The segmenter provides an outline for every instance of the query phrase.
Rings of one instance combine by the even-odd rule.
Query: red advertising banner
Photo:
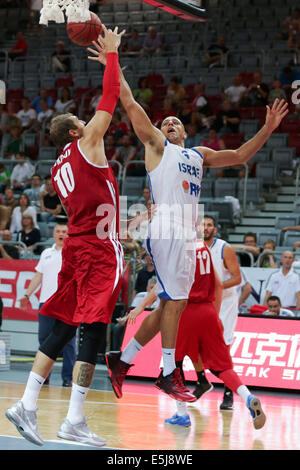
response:
[[[247,317],[238,317],[235,333],[235,338],[231,350],[234,365],[234,369],[241,378],[245,385],[287,389],[300,389],[300,320]],[[135,376],[156,378],[159,374],[159,369],[162,365],[161,354],[161,338],[158,334],[134,359],[134,366],[129,370],[129,375]],[[149,312],[145,311],[138,317],[135,325],[127,325],[123,341],[122,350],[134,335],[142,321]],[[183,366],[187,380],[196,380],[196,375],[191,360],[186,356]],[[221,382],[207,370],[207,378],[212,382]]]
[[[23,297],[28,286],[35,273],[35,266],[37,265],[37,261],[24,260],[10,260],[0,259],[0,296],[3,302],[3,319],[8,319],[29,320],[33,321],[38,319],[38,312],[40,288],[34,293],[32,295],[26,311],[19,308],[19,299]]]

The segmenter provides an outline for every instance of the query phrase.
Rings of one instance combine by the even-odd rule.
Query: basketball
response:
[[[92,41],[95,41],[102,32],[102,24],[99,18],[95,13],[91,12],[91,16],[90,20],[84,22],[74,23],[76,22],[71,22],[67,24],[67,33],[70,39],[76,44],[82,46],[88,46],[92,44]]]

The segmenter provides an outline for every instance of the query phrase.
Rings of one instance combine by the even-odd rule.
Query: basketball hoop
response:
[[[48,26],[48,21],[53,21],[57,23],[64,23],[67,17],[67,22],[84,22],[90,20],[89,0],[43,0],[43,7],[41,10],[39,23]]]

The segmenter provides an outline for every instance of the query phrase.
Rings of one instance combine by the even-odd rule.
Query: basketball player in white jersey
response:
[[[196,238],[195,227],[197,216],[197,207],[200,191],[203,167],[217,167],[232,166],[247,162],[256,152],[260,150],[288,112],[288,104],[284,101],[276,100],[271,108],[266,106],[266,123],[255,136],[236,150],[215,151],[204,147],[198,147],[188,150],[184,148],[186,133],[183,125],[177,117],[171,116],[162,121],[161,130],[155,127],[145,111],[134,98],[128,84],[120,68],[121,91],[120,96],[121,102],[130,119],[136,135],[145,147],[145,165],[149,176],[152,199],[157,208],[156,214],[149,225],[150,229],[147,245],[153,260],[158,278],[157,293],[160,298],[160,305],[151,316],[146,317],[139,330],[123,352],[107,353],[106,358],[113,389],[119,399],[122,395],[122,384],[132,361],[135,356],[157,333],[161,331],[163,360],[164,368],[155,385],[174,398],[184,401],[194,401],[185,388],[175,363],[175,348],[179,319],[187,303],[188,296],[194,279],[195,267],[195,242]],[[106,53],[100,36],[98,42],[93,43],[95,49],[88,49],[93,55],[88,58],[106,64]],[[165,231],[164,221],[160,226],[160,221],[168,215],[168,208],[176,206],[180,208],[175,214],[166,238],[161,237],[161,229]],[[190,243],[184,243],[188,239]]]
[[[223,333],[225,343],[229,349],[234,339],[234,331],[237,320],[239,308],[239,299],[237,287],[241,284],[242,278],[238,259],[232,247],[225,241],[215,237],[217,230],[215,219],[208,215],[203,217],[203,226],[204,240],[210,250],[212,258],[213,264],[223,285],[223,290],[222,301],[219,316],[222,322],[224,330]],[[220,409],[229,410],[233,409],[233,391],[225,386],[223,401],[220,406]],[[197,393],[197,388],[195,392]]]

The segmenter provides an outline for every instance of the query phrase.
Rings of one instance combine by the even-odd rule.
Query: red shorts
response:
[[[82,323],[90,323],[97,322],[110,323],[112,313],[119,295],[121,286],[121,274],[124,266],[122,245],[117,241],[101,240],[94,236],[79,236],[77,237],[69,237],[65,240],[62,255],[62,267],[58,277],[58,284],[57,291],[45,302],[40,311],[41,314],[56,318],[70,325],[78,325]]]
[[[178,331],[175,356],[176,361],[182,361],[186,355],[191,359],[193,363],[197,363],[200,354],[203,364],[206,369],[211,369],[217,371],[222,371],[233,368],[232,360],[227,347],[224,341],[222,327],[217,313],[214,306],[211,302],[205,302],[196,304],[188,304],[181,316]]]

